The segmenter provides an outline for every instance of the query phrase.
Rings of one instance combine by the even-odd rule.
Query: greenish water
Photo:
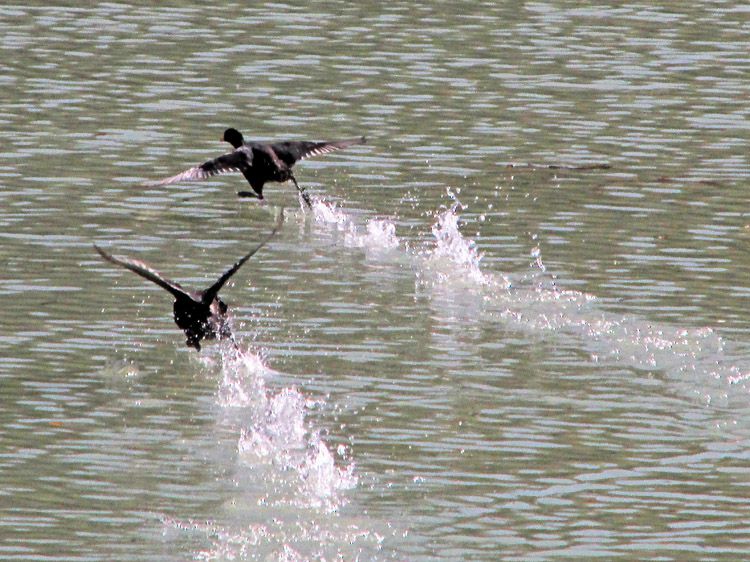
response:
[[[0,558],[10,560],[371,560],[742,559],[750,547],[748,515],[750,324],[747,319],[750,217],[747,212],[750,12],[739,2],[581,7],[576,3],[388,3],[228,4],[203,8],[176,2],[63,7],[32,3],[0,8],[0,296],[0,391]],[[367,134],[368,144],[299,163],[295,175],[317,200],[305,213],[290,185],[268,185],[268,206],[234,197],[246,185],[239,175],[157,189],[142,186],[227,151],[219,136],[232,125],[254,139],[335,139]],[[187,348],[171,317],[171,300],[158,289],[98,258],[92,243],[145,260],[186,285],[203,287],[268,232],[281,205],[288,215],[282,231],[221,292],[232,308],[243,354],[212,345],[199,355]],[[574,169],[606,162],[611,168]]]

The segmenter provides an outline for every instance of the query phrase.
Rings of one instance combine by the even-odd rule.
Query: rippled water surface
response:
[[[7,560],[370,560],[743,559],[750,550],[750,376],[748,159],[750,11],[738,2],[580,7],[580,3],[395,3],[226,4],[202,8],[182,2],[56,7],[33,3],[0,7],[0,290],[0,389],[0,558]],[[143,186],[227,151],[219,136],[231,125],[255,139],[335,139],[366,135],[369,143],[297,164],[296,177],[314,196],[313,209],[301,209],[293,186],[268,184],[266,205],[234,196],[247,186],[239,175],[158,188]],[[241,346],[207,345],[200,354],[188,348],[171,318],[170,298],[158,288],[98,258],[92,243],[147,261],[187,286],[205,287],[268,232],[284,206],[284,228],[223,289]]]

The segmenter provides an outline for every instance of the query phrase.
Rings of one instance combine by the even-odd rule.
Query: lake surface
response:
[[[750,214],[747,210],[750,132],[750,11],[740,2],[581,8],[577,2],[393,3],[226,4],[199,9],[185,3],[107,3],[60,8],[34,2],[0,9],[0,296],[0,390],[0,558],[7,560],[558,560],[578,559],[739,560],[750,552],[750,288]],[[302,210],[292,185],[269,184],[266,205],[234,195],[248,186],[239,175],[153,189],[142,185],[224,153],[221,132],[233,125],[255,140],[368,138],[367,144],[297,164],[296,177],[316,199],[312,211]],[[213,344],[196,354],[172,322],[170,296],[138,277],[101,260],[91,244],[147,261],[187,286],[205,287],[270,230],[284,206],[283,229],[221,292],[232,308],[241,351]]]

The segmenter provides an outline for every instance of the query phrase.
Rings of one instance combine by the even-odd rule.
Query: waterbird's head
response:
[[[243,143],[243,137],[241,133],[237,130],[233,128],[228,128],[224,133],[222,140],[231,144],[235,149],[240,147]]]

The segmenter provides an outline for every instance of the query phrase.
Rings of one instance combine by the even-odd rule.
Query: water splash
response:
[[[327,202],[319,199],[313,200],[313,208],[314,220],[318,223],[328,224],[337,226],[339,230],[355,228],[353,221],[348,213],[337,207],[336,202]]]
[[[338,467],[334,456],[317,433],[308,441],[307,451],[297,469],[301,480],[301,497],[314,498],[313,507],[330,511],[337,509],[341,503],[340,492],[353,488],[359,483],[354,471],[355,465],[353,461],[342,467]],[[338,452],[340,456],[346,456],[339,448]]]
[[[228,345],[219,348],[220,356],[219,362],[221,378],[217,394],[218,404],[225,408],[241,406],[254,406],[258,408],[263,408],[267,402],[268,396],[265,386],[265,375],[269,373],[269,369],[259,355],[237,348],[232,345]]]
[[[357,483],[354,461],[350,461],[339,468],[335,457],[309,419],[310,412],[323,403],[305,397],[295,386],[274,391],[266,388],[265,377],[272,373],[259,355],[227,344],[221,350],[220,370],[221,377],[217,394],[219,404],[225,409],[238,410],[241,414],[236,423],[241,426],[236,450],[244,467],[254,471],[264,465],[273,468],[271,475],[277,485],[280,473],[285,476],[284,494],[272,499],[271,503],[286,504],[335,511],[346,501],[341,492],[354,488]],[[343,458],[345,450],[338,457]]]
[[[733,388],[750,392],[750,369],[742,358],[742,351],[709,328],[686,329],[667,325],[655,325],[642,318],[611,313],[602,308],[595,296],[580,291],[559,289],[548,277],[538,244],[529,251],[537,274],[506,275],[501,272],[483,271],[481,254],[475,241],[462,235],[460,214],[464,209],[456,193],[448,191],[453,204],[438,214],[431,228],[432,242],[415,249],[397,239],[394,222],[381,218],[381,225],[388,226],[385,238],[397,241],[390,248],[402,250],[402,256],[410,261],[419,285],[427,287],[433,296],[432,302],[445,302],[446,288],[450,299],[475,297],[484,321],[496,321],[533,334],[567,334],[576,338],[594,361],[662,371],[684,391],[705,401],[726,405],[737,393]],[[320,201],[315,208],[315,222],[335,225],[349,234],[350,246],[368,249],[370,245],[383,243],[383,231],[378,231],[372,241],[363,235],[354,217],[345,211]],[[458,285],[465,290],[456,291]]]
[[[336,525],[314,517],[287,522],[278,518],[271,518],[261,523],[251,523],[236,527],[229,527],[214,520],[179,519],[161,515],[163,534],[169,540],[179,534],[190,533],[208,541],[210,546],[195,553],[195,559],[208,561],[223,560],[288,560],[292,561],[313,560],[378,560],[385,536],[377,532],[359,529],[356,524]]]
[[[460,216],[458,212],[463,206],[457,201],[452,207],[439,214],[431,229],[436,242],[434,249],[423,254],[430,260],[448,260],[457,270],[450,273],[458,273],[458,276],[466,278],[471,282],[481,285],[486,285],[490,283],[490,279],[481,270],[480,265],[483,255],[478,251],[476,243],[472,240],[464,237],[461,233],[459,228]]]
[[[542,254],[540,246],[536,246],[531,250],[530,255],[534,260],[534,264],[542,273],[546,273],[546,267],[542,260]]]
[[[301,394],[294,388],[285,388],[275,395],[265,399],[266,405],[264,411],[258,412],[251,427],[243,429],[238,444],[238,452],[247,460],[254,458],[261,462],[265,459],[278,459],[278,464],[281,469],[293,468],[293,464],[290,460],[297,451],[304,450],[306,429],[305,424],[305,401]]]
[[[369,250],[396,250],[400,245],[400,241],[396,234],[396,225],[390,219],[367,219],[364,230],[359,226],[351,214],[337,207],[335,203],[331,203],[316,199],[313,203],[313,214],[316,224],[332,227],[337,231],[344,234],[344,242],[347,247],[362,248]]]
[[[726,405],[731,398],[725,389],[731,385],[740,385],[750,392],[750,375],[743,375],[743,368],[724,362],[728,343],[710,328],[687,329],[666,325],[655,325],[641,318],[610,313],[598,306],[596,296],[574,290],[563,290],[540,281],[528,287],[525,272],[515,282],[505,275],[482,271],[480,263],[481,257],[472,241],[465,239],[459,232],[455,206],[441,214],[432,229],[438,244],[433,254],[448,257],[461,267],[466,278],[481,288],[482,316],[486,321],[495,320],[534,334],[567,334],[576,338],[594,361],[641,369],[661,371],[692,395],[707,403],[712,402]],[[541,251],[531,250],[542,273]],[[443,283],[447,279],[440,275],[436,278]]]
[[[368,552],[379,549],[382,537],[371,531],[339,519],[339,509],[349,501],[345,492],[356,487],[358,480],[353,462],[344,444],[331,449],[315,426],[313,412],[326,405],[324,401],[309,398],[294,386],[273,389],[271,382],[276,373],[269,367],[262,356],[233,342],[222,342],[206,348],[199,359],[209,374],[219,373],[216,395],[217,421],[221,428],[239,436],[232,446],[234,452],[225,450],[228,444],[224,439],[217,444],[219,457],[227,460],[232,476],[222,519],[202,522],[161,517],[166,536],[173,531],[204,534],[212,546],[197,553],[196,558],[205,560],[254,559],[316,559]]]
[[[396,234],[396,227],[394,223],[385,219],[373,219],[367,222],[367,234],[363,239],[364,245],[369,246],[377,246],[383,249],[390,250],[395,249],[399,247],[400,242]]]

